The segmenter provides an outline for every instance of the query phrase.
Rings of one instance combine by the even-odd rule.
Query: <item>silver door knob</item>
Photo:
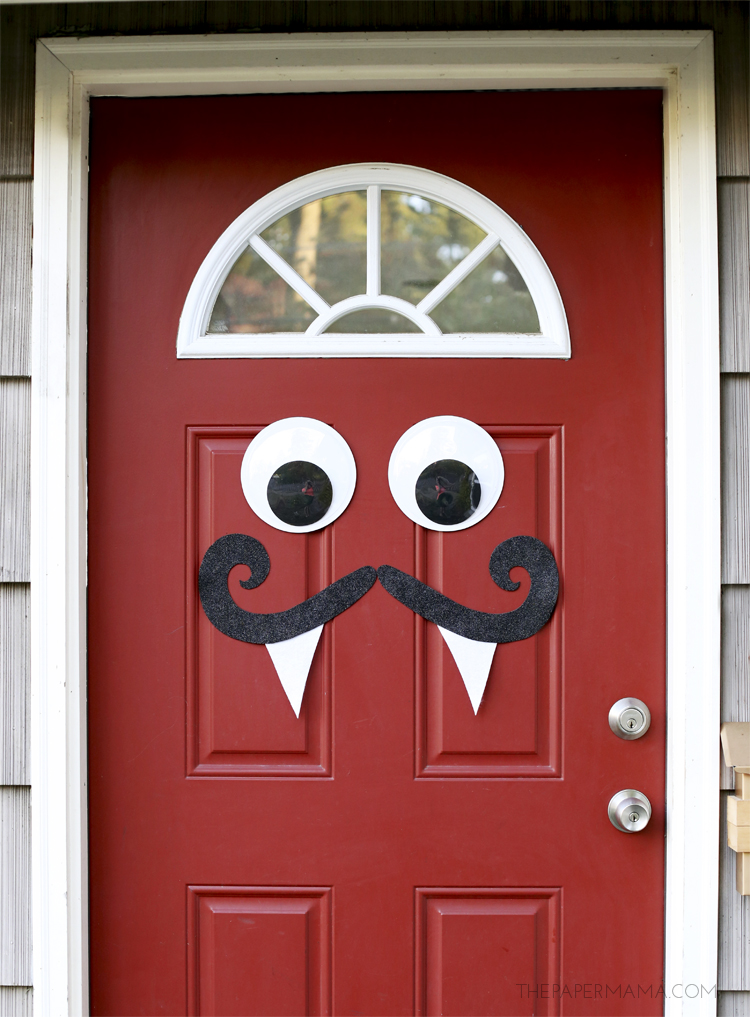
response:
[[[632,740],[640,738],[648,731],[651,721],[650,711],[647,705],[639,699],[631,698],[622,698],[611,707],[609,714],[609,725],[614,734],[625,740]]]
[[[611,799],[608,806],[608,812],[609,818],[614,827],[622,832],[633,833],[643,830],[647,825],[651,816],[651,806],[647,797],[640,791],[633,789],[627,789],[616,793]]]

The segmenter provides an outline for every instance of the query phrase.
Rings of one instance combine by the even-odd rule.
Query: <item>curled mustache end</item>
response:
[[[206,552],[199,568],[198,586],[201,603],[210,622],[226,636],[249,643],[262,644],[282,642],[323,625],[354,604],[374,585],[377,575],[374,568],[365,566],[341,578],[307,600],[286,611],[266,614],[245,611],[235,603],[228,589],[229,572],[237,565],[247,565],[251,570],[251,577],[240,584],[246,589],[256,588],[264,582],[270,572],[270,560],[263,543],[245,534],[230,534],[216,540]]]
[[[513,611],[502,613],[481,612],[461,605],[406,573],[387,565],[378,567],[378,577],[381,584],[394,598],[424,618],[455,634],[481,642],[496,643],[517,641],[531,637],[547,623],[556,605],[559,591],[559,574],[553,554],[543,542],[531,536],[517,536],[504,541],[495,548],[490,559],[489,568],[492,579],[501,588],[510,592],[519,589],[520,583],[510,581],[509,572],[513,567],[523,567],[531,576],[531,587],[523,604]]]

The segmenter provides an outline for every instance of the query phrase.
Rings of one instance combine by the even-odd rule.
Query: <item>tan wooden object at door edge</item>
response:
[[[750,723],[728,722],[721,725],[721,740],[726,765],[734,767],[736,794],[727,798],[727,828],[728,846],[737,853],[736,866],[736,887],[739,894],[750,895]]]

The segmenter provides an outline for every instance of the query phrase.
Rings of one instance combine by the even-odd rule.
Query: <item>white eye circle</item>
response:
[[[472,421],[457,416],[437,416],[420,421],[404,433],[395,446],[390,459],[388,473],[390,488],[396,502],[405,515],[420,526],[437,531],[455,531],[471,527],[487,516],[499,499],[504,484],[504,466],[502,456],[495,442],[484,429]]]
[[[241,482],[244,496],[256,515],[270,525],[285,532],[302,533],[320,529],[330,524],[343,512],[351,500],[356,485],[356,466],[351,450],[342,436],[328,425],[313,418],[293,417],[277,421],[263,429],[250,443],[243,458],[241,469]]]

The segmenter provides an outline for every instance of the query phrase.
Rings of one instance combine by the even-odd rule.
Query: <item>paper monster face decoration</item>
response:
[[[265,644],[295,714],[299,713],[309,670],[324,625],[360,599],[377,580],[396,600],[439,627],[461,674],[475,714],[480,706],[497,644],[530,638],[547,623],[557,602],[559,579],[554,556],[544,543],[531,536],[515,536],[496,546],[488,562],[491,578],[502,590],[515,591],[520,584],[510,580],[509,571],[522,566],[531,576],[531,587],[523,604],[511,612],[495,614],[469,609],[391,565],[365,566],[330,584],[327,588],[289,610],[271,614],[247,612],[236,605],[228,589],[229,572],[239,563],[251,567],[251,578],[240,583],[246,590],[259,586],[269,574],[270,560],[263,543],[246,534],[230,534],[215,541],[205,554],[199,570],[199,595],[208,620],[223,634],[248,643]],[[389,484],[395,501],[407,517],[425,528],[449,532],[477,525],[496,505],[503,487],[504,467],[501,453],[490,435],[475,423],[460,417],[443,416],[425,419],[408,430],[395,445],[389,464]],[[289,533],[310,532],[331,524],[346,508],[356,487],[356,465],[344,437],[322,422],[299,416],[278,421],[262,430],[248,446],[241,468],[242,491],[251,508],[264,522]]]

